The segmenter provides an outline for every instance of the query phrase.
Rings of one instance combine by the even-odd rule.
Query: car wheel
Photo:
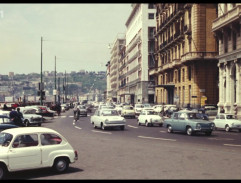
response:
[[[173,133],[173,130],[171,125],[170,124],[167,128],[168,133]]]
[[[193,136],[193,131],[191,127],[187,127],[186,131],[187,135],[191,136],[192,134]]]
[[[69,165],[69,160],[68,162],[67,158],[57,158],[54,163],[53,167],[56,172],[60,173],[64,172],[68,169]]]
[[[30,124],[29,120],[27,120],[26,119],[25,124],[26,127],[30,126]]]
[[[229,125],[226,125],[225,127],[225,131],[228,132],[230,131],[230,129]]]
[[[101,129],[104,130],[106,129],[104,125],[103,124],[102,122],[101,125]]]
[[[2,180],[6,177],[7,171],[5,166],[1,165],[0,166],[0,180]]]
[[[146,120],[145,124],[148,128],[149,124]]]
[[[96,129],[97,128],[95,124],[93,123],[95,122],[92,123],[94,128]]]

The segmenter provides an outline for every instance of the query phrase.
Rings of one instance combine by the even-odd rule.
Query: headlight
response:
[[[201,125],[199,123],[196,125],[196,129],[201,129]]]
[[[31,123],[33,121],[33,117],[31,117],[30,119]]]
[[[109,120],[107,119],[106,118],[105,123],[109,123]]]
[[[234,126],[236,124],[233,123],[230,125]]]
[[[121,121],[126,122],[126,120],[124,119]]]

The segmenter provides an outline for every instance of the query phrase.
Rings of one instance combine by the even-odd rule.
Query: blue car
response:
[[[167,128],[168,133],[172,133],[175,131],[185,132],[186,134],[191,136],[198,132],[202,132],[206,134],[208,136],[210,136],[213,130],[214,130],[215,124],[212,122],[203,119],[202,115],[199,114],[201,113],[188,111],[182,112],[178,111],[180,112],[174,112],[171,117],[170,119],[165,119],[164,122],[163,126]]]
[[[14,124],[14,121],[13,123],[9,117],[4,115],[0,115],[0,131],[2,131],[6,129],[15,128],[19,127],[18,126]]]

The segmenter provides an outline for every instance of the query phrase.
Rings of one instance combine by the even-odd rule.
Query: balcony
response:
[[[218,54],[218,52],[188,52],[181,56],[181,63],[184,63],[191,60],[201,60],[199,59],[205,60],[216,59],[216,57]]]
[[[237,5],[236,7],[219,17],[214,20],[212,26],[212,31],[216,31],[221,28],[227,25],[236,20],[238,21],[240,16],[241,16],[241,5]]]

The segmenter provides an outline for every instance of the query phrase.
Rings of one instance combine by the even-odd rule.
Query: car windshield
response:
[[[102,115],[105,116],[118,116],[119,115],[117,111],[118,110],[104,110],[103,112],[102,110]]]
[[[124,109],[131,110],[133,110],[133,107],[125,106]]]
[[[4,146],[8,146],[10,143],[13,137],[12,134],[6,133],[0,133],[0,145]]]
[[[85,109],[85,106],[79,106],[80,109]]]
[[[187,118],[190,119],[202,119],[200,113],[187,113]]]
[[[226,118],[229,119],[235,119],[235,116],[233,115],[227,115]]]
[[[139,108],[143,108],[143,105],[137,105],[134,107]]]
[[[151,107],[151,105],[149,104],[144,104],[144,107],[147,108],[147,107]]]

